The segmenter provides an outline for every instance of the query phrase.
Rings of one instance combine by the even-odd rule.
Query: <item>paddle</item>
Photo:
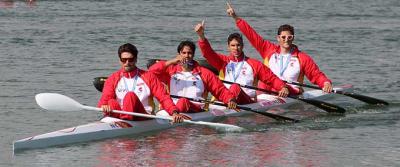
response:
[[[340,91],[338,90],[333,90],[333,93],[339,94],[351,97],[367,103],[369,104],[382,105],[389,105],[389,103],[383,100],[382,100],[367,96],[354,93]],[[213,67],[205,60],[197,60],[201,66],[202,66],[210,70],[215,74],[218,75],[218,70],[217,70]],[[302,86],[310,88],[319,89],[321,90],[322,89],[316,86],[298,83],[296,82],[291,82],[285,81],[286,83],[295,85]]]
[[[340,91],[338,90],[333,90],[332,92],[334,93],[343,95],[351,97],[367,103],[369,104],[380,105],[389,105],[389,103],[383,100],[382,100],[367,96],[354,93]],[[310,88],[322,90],[320,87],[312,85],[297,83],[298,82],[294,82],[284,81],[289,84],[301,86]]]
[[[334,112],[335,113],[345,113],[346,111],[345,109],[339,106],[332,104],[316,100],[312,99],[307,99],[301,98],[303,97],[289,95],[288,97],[291,98],[299,100],[315,106],[324,110],[330,113]],[[230,84],[237,84],[241,86],[242,87],[257,90],[265,92],[269,94],[279,94],[276,92],[267,90],[252,86],[239,84],[237,83],[222,80],[222,82]]]
[[[66,96],[60,94],[52,93],[40,93],[35,96],[36,101],[38,105],[44,109],[48,110],[61,111],[67,111],[65,112],[72,111],[87,110],[98,111],[102,111],[102,109],[97,107],[87,106],[83,105],[76,101]],[[218,123],[199,121],[184,120],[185,123],[189,123],[193,124],[204,125],[213,127],[218,128],[225,128],[229,130],[230,131],[242,131],[246,129],[233,125]],[[122,114],[134,115],[135,116],[148,118],[152,118],[168,120],[172,120],[172,118],[171,117],[151,115],[147,114],[138,113],[122,111],[117,110],[113,110],[112,112]]]
[[[262,112],[254,110],[250,108],[242,106],[237,106],[237,109],[240,109],[252,112],[266,116],[277,120],[280,120],[294,122],[299,122],[299,120],[283,116],[266,112]],[[228,105],[218,102],[201,99],[197,99],[185,97],[174,95],[170,95],[171,97],[176,98],[185,98],[191,101],[193,101],[203,103],[208,103],[221,106],[226,106]]]

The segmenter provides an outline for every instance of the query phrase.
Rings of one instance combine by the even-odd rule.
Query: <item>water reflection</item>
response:
[[[13,8],[21,6],[34,7],[36,6],[36,0],[28,0],[22,1],[6,0],[0,0],[0,8]],[[19,5],[23,3],[25,5]]]
[[[330,158],[320,153],[328,150],[324,144],[318,140],[319,131],[297,131],[275,130],[259,132],[233,133],[226,134],[217,132],[209,128],[177,127],[177,128],[164,131],[145,137],[118,139],[105,142],[101,147],[99,162],[96,166],[102,167],[103,166],[190,166],[195,164],[202,166],[230,166],[234,165],[245,166],[247,165],[254,166],[329,166]]]

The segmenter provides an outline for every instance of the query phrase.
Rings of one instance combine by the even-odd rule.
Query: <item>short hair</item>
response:
[[[129,43],[127,43],[122,45],[121,45],[118,50],[118,54],[119,58],[121,58],[121,54],[124,52],[128,52],[132,54],[135,57],[133,58],[137,58],[138,52],[137,48],[133,45]]]
[[[195,53],[196,47],[194,43],[192,41],[186,40],[187,41],[183,41],[178,45],[177,49],[177,53],[181,53],[179,52],[182,51],[185,46],[188,46],[193,52],[193,56]]]
[[[243,44],[243,39],[241,35],[242,34],[237,33],[233,33],[229,35],[227,41],[228,45],[232,40],[236,39],[242,46]]]
[[[290,25],[286,24],[282,25],[278,28],[277,36],[278,35],[280,35],[282,31],[289,31],[293,36],[294,34],[294,27]]]

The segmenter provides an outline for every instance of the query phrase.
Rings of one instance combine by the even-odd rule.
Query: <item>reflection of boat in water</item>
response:
[[[14,151],[38,148],[76,143],[115,137],[120,136],[144,133],[147,132],[161,130],[181,125],[183,124],[176,124],[172,125],[163,121],[155,119],[140,121],[128,121],[109,117],[105,117],[99,121],[87,124],[56,131],[48,133],[30,137],[16,141],[13,144]],[[284,108],[294,104],[301,103],[297,100],[291,99],[281,99],[274,96],[264,95],[260,97],[258,102],[246,105],[242,105],[258,111],[265,111],[274,108]],[[247,111],[237,112],[233,110],[228,110],[222,106],[210,105],[208,112],[188,113],[195,121],[210,121],[218,117],[231,116],[238,116],[251,113]],[[326,94],[319,90],[313,90],[311,91],[307,91],[302,95],[307,99],[324,99],[334,95],[332,94]],[[274,111],[280,111],[276,114],[291,114],[284,110],[271,110]],[[351,86],[345,87],[335,88],[338,90],[350,90]]]
[[[6,0],[0,0],[0,8],[13,8],[21,6],[25,6],[32,7],[36,6],[36,0],[25,0],[23,4],[22,5],[22,1]]]
[[[0,8],[14,8],[15,4],[13,0],[0,0]]]

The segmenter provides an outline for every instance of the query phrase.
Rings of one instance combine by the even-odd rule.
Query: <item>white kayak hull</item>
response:
[[[176,124],[172,125],[163,121],[153,119],[142,121],[128,121],[109,117],[105,117],[99,121],[87,124],[69,128],[35,136],[30,137],[13,142],[13,148],[14,152],[23,150],[41,148],[53,146],[64,145],[74,143],[98,140],[120,136],[131,135],[160,130],[182,125],[183,124]],[[250,113],[246,111],[238,112],[232,110],[228,110],[222,106],[218,106],[210,105],[210,108],[208,112],[193,113],[187,113],[192,117],[193,121],[211,121],[217,117],[226,116],[237,116]],[[245,105],[244,106],[260,111],[265,111],[271,108],[282,107],[299,102],[298,100],[277,98],[273,96],[266,96],[264,100],[260,100],[256,103]],[[327,98],[334,94],[325,94],[318,90],[308,91],[303,94],[304,98],[321,99]],[[337,88],[337,90],[344,90],[348,91],[351,90],[351,86]]]

